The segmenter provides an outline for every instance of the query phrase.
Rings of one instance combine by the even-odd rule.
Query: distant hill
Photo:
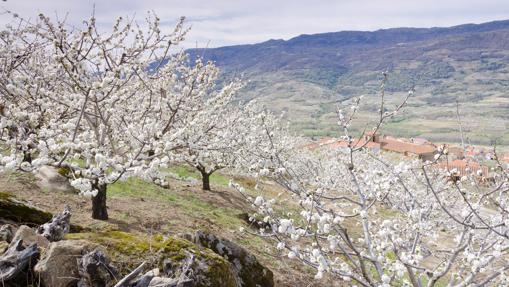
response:
[[[375,110],[376,94],[382,71],[389,71],[388,91],[395,94],[390,98],[398,99],[411,87],[416,86],[416,96],[410,102],[405,112],[386,126],[386,132],[403,136],[424,136],[436,141],[455,141],[459,139],[455,110],[456,100],[460,103],[462,117],[470,140],[476,143],[489,144],[494,138],[508,145],[509,142],[509,20],[477,24],[469,24],[445,28],[399,28],[378,30],[373,32],[347,31],[298,36],[288,40],[270,40],[259,44],[243,45],[206,49],[193,49],[188,51],[192,57],[201,56],[208,60],[213,60],[223,71],[223,77],[228,78],[241,75],[249,81],[242,95],[243,99],[258,98],[276,111],[287,111],[288,116],[296,130],[307,135],[323,135],[335,133],[334,118],[335,104],[365,93],[367,113],[361,114],[359,129],[370,121],[369,111]]]

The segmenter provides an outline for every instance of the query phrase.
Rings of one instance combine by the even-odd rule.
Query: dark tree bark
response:
[[[30,152],[24,151],[23,152],[23,162],[33,163],[32,162],[32,157]]]
[[[106,220],[108,219],[108,215],[106,202],[107,192],[106,194],[107,189],[107,185],[105,184],[100,184],[96,182],[93,186],[93,188],[98,190],[98,192],[96,196],[92,198],[92,218],[95,219],[102,220]]]
[[[200,172],[202,179],[202,190],[206,190],[209,191],[211,190],[210,185],[210,176],[215,172],[223,168],[218,166],[211,168],[208,172],[207,169],[204,165],[200,164],[197,164],[193,166]]]
[[[200,170],[200,171],[202,178],[202,189],[205,190],[210,191],[210,177],[211,173],[208,173],[204,171]]]

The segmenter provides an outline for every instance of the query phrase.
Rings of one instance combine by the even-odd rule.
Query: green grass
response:
[[[232,229],[236,229],[243,223],[238,217],[239,211],[234,209],[219,207],[202,200],[197,196],[168,189],[165,189],[156,185],[137,178],[131,178],[126,181],[113,184],[108,187],[108,196],[115,198],[120,197],[141,198],[165,202],[177,208],[182,212],[193,218],[202,219],[207,219],[220,226]]]
[[[170,189],[165,189],[153,184],[138,178],[131,178],[124,182],[118,182],[108,187],[108,196],[115,198],[142,198],[167,203],[170,210],[177,209],[179,213],[184,213],[187,221],[192,222],[194,218],[198,221],[203,221],[206,226],[213,224],[219,227],[229,230],[238,230],[239,227],[245,226],[245,222],[239,217],[239,214],[246,211],[239,209],[220,207],[208,202],[201,200],[199,196]],[[259,257],[263,257],[268,262],[272,263],[268,266],[273,268],[277,266],[277,262],[272,262],[270,257],[264,251],[267,247],[267,243],[261,237],[245,234],[238,239],[238,243],[253,250],[257,251]],[[179,166],[177,167],[172,167],[172,171],[183,177],[196,177],[199,175],[190,168]],[[228,184],[228,178],[218,173],[214,178],[214,184]],[[179,225],[179,231],[186,230],[186,227]],[[192,230],[199,229],[202,227],[197,226],[193,226]],[[120,216],[127,220],[127,215],[123,214]]]
[[[190,178],[199,179],[201,178],[198,172],[194,169],[188,166],[178,165],[180,166],[174,166],[169,168],[169,171],[176,174],[177,175],[182,178]]]
[[[198,179],[196,180],[201,180],[201,176],[197,170],[189,166],[183,165],[178,165],[176,166],[170,167],[168,170],[173,173],[184,179],[189,178]],[[214,172],[210,177],[210,182],[217,185],[224,186],[228,186],[230,179],[226,176],[222,174],[219,172]]]

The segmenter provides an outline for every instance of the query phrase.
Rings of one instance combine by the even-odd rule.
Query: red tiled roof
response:
[[[423,145],[430,144],[430,143],[427,139],[418,137],[414,137],[416,138],[411,138],[410,141],[415,144]]]
[[[463,176],[473,174],[477,174],[478,170],[482,171],[482,175],[484,176],[488,176],[488,174],[489,170],[487,166],[480,165],[479,163],[471,161],[463,160],[455,160],[449,162],[445,161],[437,163],[438,168],[442,168],[450,171],[454,169],[458,172],[460,176]]]
[[[432,153],[436,151],[436,147],[432,145],[426,145],[416,144],[410,143],[388,138],[381,139],[382,149],[385,150],[401,153],[410,153],[418,155]]]
[[[448,146],[447,149],[449,153],[459,157],[463,157],[465,152],[463,148],[456,146]]]
[[[378,148],[380,148],[380,144],[371,141],[367,142],[363,139],[357,140],[359,139],[353,139],[352,146],[357,147],[361,147],[361,146],[373,149]],[[332,148],[347,148],[348,146],[348,142],[344,140],[338,140],[326,145]]]
[[[328,137],[326,138],[322,138],[319,140],[311,143],[307,145],[307,147],[313,149],[321,147],[338,148],[347,148],[348,146],[348,141]],[[378,149],[380,148],[380,144],[375,142],[370,141],[368,142],[367,143],[365,139],[357,140],[359,139],[354,139],[352,143],[353,147],[364,147],[374,149]]]

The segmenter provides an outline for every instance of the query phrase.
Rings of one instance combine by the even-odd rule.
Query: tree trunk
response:
[[[26,151],[23,151],[23,162],[33,163],[32,162],[32,160],[31,153]]]
[[[107,208],[106,203],[106,199],[107,193],[106,195],[107,185],[105,184],[99,184],[97,183],[93,185],[93,188],[97,189],[98,191],[97,195],[94,197],[92,197],[92,219],[107,220],[108,218]]]
[[[210,191],[210,173],[204,172],[206,171],[201,171],[202,181],[202,189],[205,190]]]

